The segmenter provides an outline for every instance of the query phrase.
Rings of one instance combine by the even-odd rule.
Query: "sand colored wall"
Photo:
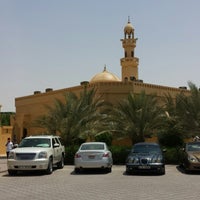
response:
[[[18,98],[15,99],[16,112],[16,116],[14,121],[12,125],[14,126],[13,131],[17,138],[18,143],[26,132],[28,136],[29,135],[40,134],[44,131],[42,129],[34,127],[31,124],[38,116],[43,115],[47,112],[46,105],[50,106],[54,106],[55,99],[59,99],[64,101],[64,95],[68,92],[73,92],[78,95],[86,87],[89,89],[96,87],[97,91],[96,95],[101,95],[104,100],[112,103],[116,104],[126,97],[131,92],[138,94],[145,89],[146,94],[150,94],[155,93],[159,98],[168,93],[172,95],[175,98],[178,93],[183,92],[187,94],[191,93],[187,90],[181,90],[181,89],[162,86],[144,83],[139,82],[135,81],[128,81],[126,82],[102,82],[90,84],[83,84],[75,87],[67,88],[59,90],[49,90],[45,92]]]
[[[6,154],[6,149],[5,145],[7,141],[7,138],[10,138],[8,137],[12,138],[12,126],[1,126],[0,129],[0,156],[5,156]]]
[[[54,90],[49,90],[42,93],[36,92],[35,94],[27,96],[21,97],[15,99],[16,113],[15,120],[12,122],[14,127],[14,134],[16,134],[18,143],[25,136],[24,134],[30,135],[41,134],[44,130],[40,128],[37,128],[32,126],[32,122],[40,116],[46,114],[47,110],[46,106],[53,106],[55,102],[56,98],[57,99],[64,101],[65,99],[65,94],[68,92],[73,92],[78,95],[83,90],[85,86],[83,85],[82,85],[74,87],[68,88],[52,91]]]

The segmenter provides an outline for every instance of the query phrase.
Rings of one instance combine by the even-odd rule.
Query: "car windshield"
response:
[[[161,151],[159,146],[157,145],[146,144],[142,145],[135,145],[132,150],[132,153],[160,153]]]
[[[84,144],[81,146],[81,150],[104,150],[104,144]]]
[[[196,143],[188,143],[187,146],[187,151],[200,151],[200,142]]]
[[[42,147],[47,148],[51,146],[51,144],[50,139],[46,138],[31,138],[27,139],[23,139],[19,145],[18,147]]]

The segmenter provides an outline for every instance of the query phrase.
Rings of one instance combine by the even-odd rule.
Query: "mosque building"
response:
[[[155,93],[159,98],[169,93],[174,99],[178,93],[183,92],[188,95],[191,92],[185,88],[178,88],[158,85],[146,83],[143,80],[139,79],[138,71],[139,59],[135,56],[134,52],[136,47],[137,38],[134,37],[134,29],[129,19],[124,28],[124,38],[121,40],[124,51],[124,57],[120,59],[121,69],[121,78],[117,77],[114,73],[109,72],[105,66],[102,72],[98,73],[92,77],[90,81],[83,81],[78,85],[73,87],[56,90],[54,90],[51,88],[47,88],[44,92],[36,91],[31,95],[15,98],[16,113],[15,117],[13,121],[13,137],[15,136],[18,143],[22,137],[32,134],[38,134],[42,132],[41,128],[32,127],[31,124],[38,116],[44,115],[47,111],[44,105],[53,106],[56,99],[64,100],[64,94],[67,92],[72,92],[78,95],[82,91],[87,87],[89,89],[96,88],[96,95],[101,95],[104,100],[112,103],[117,104],[121,100],[126,97],[131,92],[138,94],[142,91],[146,91],[146,94],[150,94]]]

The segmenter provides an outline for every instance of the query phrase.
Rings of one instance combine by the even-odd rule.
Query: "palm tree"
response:
[[[162,106],[163,112],[162,118],[163,124],[163,129],[171,129],[178,130],[182,129],[182,123],[181,116],[179,112],[180,99],[184,98],[185,97],[183,93],[178,94],[174,100],[170,94],[163,95],[165,96],[162,98],[164,103],[163,108]]]
[[[158,102],[156,96],[157,95],[146,95],[144,91],[142,91],[139,95],[131,93],[128,96],[128,98],[119,103],[117,107],[115,107],[113,112],[112,115],[115,131],[116,132],[121,134],[121,136],[127,136],[131,139],[132,143],[141,142],[145,140],[145,136],[149,136],[153,134],[154,130],[160,126],[160,118],[161,110],[158,106]]]
[[[85,90],[81,93],[78,105],[79,112],[83,114],[79,116],[80,118],[81,127],[79,136],[83,138],[88,138],[86,139],[94,140],[95,136],[98,135],[109,132],[110,129],[108,119],[108,115],[111,109],[111,104],[103,100],[102,96],[97,96],[96,94],[96,90],[93,89],[89,91]]]
[[[179,100],[178,96],[182,96],[185,95],[181,93],[175,98],[171,98],[173,97],[169,94],[165,94],[163,98],[162,97],[163,103],[164,103],[162,107],[163,113],[161,116],[162,125],[159,130],[158,133],[158,140],[160,144],[165,146],[169,146],[173,147],[178,145],[178,146],[182,145],[183,141],[184,134],[183,130],[183,126],[181,118],[178,111],[179,104]]]
[[[166,95],[164,98],[164,110],[166,114],[164,118],[163,116],[163,121],[166,121],[165,122],[162,128],[162,131],[181,135],[184,138],[190,137],[193,135],[200,135],[200,92],[198,88],[192,82],[188,82],[188,83],[190,90],[190,95],[186,95],[182,92],[175,97],[177,98],[173,99],[170,95]]]
[[[55,102],[54,107],[47,107],[48,111],[48,114],[43,116],[39,117],[36,121],[37,126],[45,128],[49,132],[53,131],[60,133],[66,145],[74,144],[81,139],[85,140],[89,138],[92,140],[96,134],[102,133],[106,131],[105,128],[106,128],[105,124],[107,115],[104,111],[105,103],[100,96],[96,96],[96,90],[94,89],[88,90],[86,89],[82,92],[81,92],[79,97],[73,93],[70,92],[65,95],[65,100],[63,101],[56,99]]]
[[[179,95],[177,98],[179,102],[178,105],[178,113],[181,119],[183,126],[183,130],[189,134],[190,135],[200,135],[200,92],[196,85],[191,82],[188,82],[191,94],[188,96],[183,95]]]

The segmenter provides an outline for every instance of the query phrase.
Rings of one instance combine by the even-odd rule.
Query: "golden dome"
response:
[[[120,82],[121,80],[115,75],[111,73],[106,70],[106,68],[105,66],[103,72],[96,74],[90,81],[90,83],[99,82]]]
[[[134,32],[134,29],[131,23],[130,22],[129,20],[128,22],[124,29],[124,33],[130,34],[130,33]]]

